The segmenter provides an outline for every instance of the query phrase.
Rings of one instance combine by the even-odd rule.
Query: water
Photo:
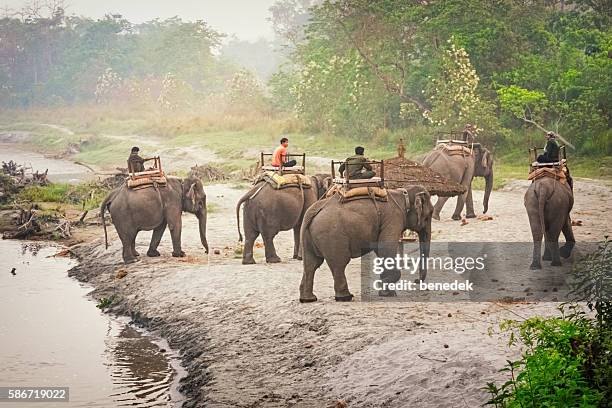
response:
[[[136,329],[122,320],[104,315],[86,295],[91,289],[68,277],[66,272],[75,262],[65,257],[52,257],[61,249],[36,243],[0,240],[0,250],[3,256],[0,260],[0,386],[43,386],[70,387],[70,403],[35,403],[36,407],[107,407],[124,406],[141,407],[164,406],[180,406],[181,397],[177,390],[178,378],[185,373],[178,364],[178,359],[163,341]],[[0,403],[0,407],[26,407],[29,403]],[[11,268],[16,268],[16,275],[11,274]]]
[[[86,167],[78,165],[68,160],[56,159],[48,158],[41,154],[20,149],[13,144],[5,143],[0,143],[0,162],[4,161],[7,162],[12,160],[18,164],[27,166],[32,168],[32,171],[44,172],[47,168],[49,170],[48,175],[49,180],[53,182],[62,182],[77,183],[91,177],[91,173]]]

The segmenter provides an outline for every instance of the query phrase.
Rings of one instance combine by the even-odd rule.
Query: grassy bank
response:
[[[260,151],[272,151],[282,134],[290,138],[290,150],[294,152],[306,152],[308,156],[324,158],[344,158],[352,153],[355,145],[360,144],[366,147],[366,154],[372,158],[386,158],[396,156],[396,147],[398,139],[403,137],[409,159],[422,155],[430,149],[435,138],[432,129],[424,127],[416,127],[399,131],[380,131],[367,141],[323,133],[311,133],[302,128],[299,121],[292,118],[232,117],[215,118],[185,113],[161,113],[152,111],[103,107],[95,107],[24,110],[0,113],[0,132],[20,130],[29,133],[31,137],[27,142],[30,147],[47,154],[69,155],[72,159],[103,168],[112,168],[125,165],[125,160],[131,146],[138,144],[145,155],[151,152],[180,148],[202,149],[214,152],[217,156],[215,163],[229,172],[246,168],[258,160]],[[541,134],[523,134],[516,135],[516,143],[494,149],[496,181],[494,187],[499,188],[508,180],[526,178],[528,167],[527,147],[531,144],[538,143]],[[612,157],[591,158],[575,156],[569,151],[572,174],[577,177],[612,179]],[[309,164],[311,170],[325,171],[329,168],[325,159],[312,159]],[[475,187],[482,188],[482,183],[477,180]]]

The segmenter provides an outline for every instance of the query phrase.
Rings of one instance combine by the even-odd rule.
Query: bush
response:
[[[84,183],[76,185],[72,185],[65,183],[56,183],[45,186],[33,186],[27,187],[20,192],[18,196],[19,200],[30,202],[47,202],[71,204],[77,204],[88,210],[98,207],[109,190],[94,183]]]
[[[511,331],[510,344],[515,345],[520,341],[525,348],[521,359],[514,362],[510,361],[502,371],[509,372],[511,378],[499,387],[493,383],[488,383],[486,388],[493,397],[485,404],[500,407],[607,407],[612,398],[612,304],[610,300],[612,296],[612,257],[609,250],[610,242],[607,238],[595,252],[586,256],[574,266],[573,294],[576,302],[585,302],[590,310],[596,312],[594,317],[588,316],[577,303],[570,304],[568,315],[561,306],[562,317],[549,318],[533,317],[522,322],[508,321],[501,324],[502,329]]]

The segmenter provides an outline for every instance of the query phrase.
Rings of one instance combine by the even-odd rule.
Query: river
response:
[[[86,295],[92,289],[66,276],[68,270],[75,264],[73,260],[56,255],[62,248],[34,242],[2,240],[0,246],[0,320],[0,387],[17,386],[69,387],[69,402],[34,404],[41,407],[107,407],[124,406],[141,407],[164,406],[179,406],[183,399],[178,390],[178,379],[184,374],[177,356],[163,340],[132,326],[125,321],[102,313]],[[2,407],[26,407],[31,403],[0,403]]]
[[[68,160],[50,158],[38,153],[22,149],[19,145],[8,143],[0,143],[0,161],[8,162],[12,160],[18,164],[26,166],[29,170],[41,172],[48,170],[48,177],[51,182],[59,182],[78,183],[84,180],[92,177],[92,172],[85,167]]]

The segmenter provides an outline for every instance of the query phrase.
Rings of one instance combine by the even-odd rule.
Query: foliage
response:
[[[516,345],[519,340],[525,347],[521,360],[509,362],[502,372],[510,372],[510,379],[499,387],[493,383],[487,383],[487,389],[492,397],[486,404],[499,407],[597,407],[604,395],[589,383],[585,367],[588,357],[587,345],[593,329],[590,322],[582,313],[574,312],[566,316],[549,318],[533,317],[522,322],[508,321],[501,324],[502,329],[511,331],[510,345]]]
[[[31,202],[47,202],[71,204],[81,205],[83,209],[89,210],[98,207],[108,192],[106,188],[102,187],[95,183],[82,183],[77,185],[73,185],[65,183],[55,183],[45,186],[29,186],[20,191],[16,200]]]
[[[578,147],[580,153],[610,154],[612,148],[610,92],[612,88],[612,61],[609,57],[612,41],[609,11],[598,2],[576,1],[571,5],[541,0],[529,3],[508,1],[457,0],[426,2],[407,2],[399,0],[358,0],[324,1],[309,8],[303,36],[298,34],[293,17],[306,14],[298,1],[277,1],[275,12],[286,21],[296,45],[287,65],[270,83],[274,95],[279,95],[283,102],[279,106],[295,112],[311,129],[356,137],[372,136],[382,129],[405,129],[423,124],[423,116],[430,120],[430,134],[440,127],[449,130],[460,128],[467,123],[476,123],[488,141],[500,146],[517,144],[509,136],[526,128],[549,129],[561,134]]]
[[[610,242],[607,236],[595,252],[587,255],[575,264],[572,272],[574,277],[572,294],[577,302],[585,302],[591,311],[596,312],[594,317],[587,315],[577,303],[569,304],[569,314],[561,305],[562,316],[549,318],[533,317],[521,322],[509,321],[502,323],[501,328],[510,331],[510,345],[515,345],[520,341],[524,348],[521,359],[515,362],[509,361],[503,372],[510,372],[510,379],[500,386],[489,382],[486,387],[492,397],[486,404],[498,407],[607,407],[612,395],[612,260],[609,249]]]
[[[587,363],[591,380],[595,387],[603,392],[607,401],[612,401],[612,253],[610,249],[610,241],[607,236],[604,241],[599,244],[597,250],[587,255],[579,262],[575,264],[572,273],[574,279],[572,283],[573,289],[571,293],[576,301],[585,302],[590,310],[595,312],[596,324],[591,337],[589,348],[589,359]]]

